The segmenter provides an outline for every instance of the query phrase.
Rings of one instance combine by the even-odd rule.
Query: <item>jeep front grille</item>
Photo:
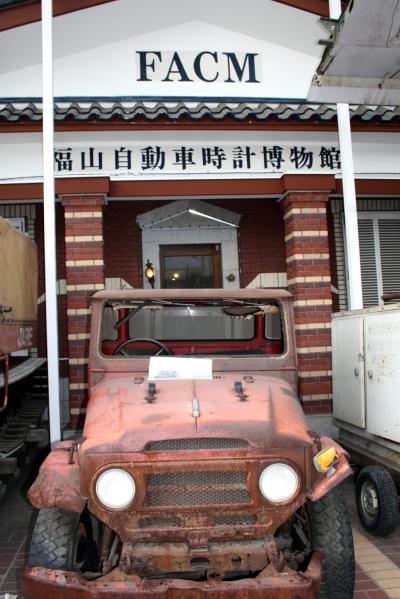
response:
[[[145,501],[145,505],[151,507],[184,506],[231,505],[240,504],[250,504],[251,500],[247,486],[247,472],[231,471],[201,471],[197,472],[179,472],[148,475]]]
[[[174,451],[197,450],[230,449],[243,448],[248,447],[248,443],[240,439],[218,438],[192,438],[190,439],[170,439],[150,442],[146,444],[145,451]]]

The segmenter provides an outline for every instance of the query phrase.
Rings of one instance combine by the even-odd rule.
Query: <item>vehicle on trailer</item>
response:
[[[37,252],[35,242],[18,230],[7,220],[0,217],[0,497],[4,493],[7,477],[16,473],[28,439],[33,440],[33,429],[38,423],[47,403],[47,397],[25,392],[23,383],[29,376],[40,376],[36,371],[43,366],[45,359],[29,357],[28,352],[36,343],[37,325]],[[40,440],[43,444],[43,434]],[[39,435],[34,438],[39,441]]]
[[[399,522],[400,456],[400,444],[398,394],[400,383],[400,310],[400,293],[387,293],[382,296],[383,301],[392,302],[385,305],[359,310],[346,311],[335,314],[332,322],[333,352],[333,408],[334,422],[339,430],[339,440],[350,453],[352,461],[356,466],[356,501],[361,522],[370,533],[376,536],[386,536],[393,532]]]
[[[106,599],[116,596],[134,598],[167,596],[194,599],[205,597],[231,598],[352,599],[354,580],[354,559],[351,527],[338,484],[351,473],[344,450],[334,442],[308,429],[297,395],[297,369],[291,295],[283,290],[134,290],[97,292],[92,299],[89,375],[90,398],[81,440],[62,442],[51,451],[28,495],[39,512],[30,545],[29,568],[23,576],[23,593],[26,599],[92,597]]]

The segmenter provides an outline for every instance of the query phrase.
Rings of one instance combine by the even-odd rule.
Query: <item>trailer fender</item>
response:
[[[334,473],[328,476],[322,475],[314,486],[306,495],[310,501],[315,502],[320,499],[349,476],[353,474],[351,467],[348,461],[349,455],[343,448],[329,437],[321,437],[320,440],[322,449],[329,447],[335,447],[338,457],[338,459],[334,466]]]
[[[39,509],[48,508],[58,508],[65,511],[81,513],[86,505],[86,498],[82,497],[80,491],[80,486],[79,465],[77,455],[75,452],[77,441],[64,441],[55,446],[41,466],[39,472],[38,476],[29,491],[28,495],[33,506]]]

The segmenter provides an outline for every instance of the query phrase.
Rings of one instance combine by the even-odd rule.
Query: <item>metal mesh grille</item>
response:
[[[219,525],[242,526],[249,525],[253,525],[257,523],[257,516],[252,514],[239,514],[237,515],[227,515],[219,516],[215,518],[214,523],[217,527]]]
[[[176,451],[191,450],[214,449],[227,449],[244,448],[248,447],[248,443],[240,439],[212,438],[194,438],[192,439],[179,439],[165,440],[149,442],[145,447],[145,451]]]
[[[247,487],[247,472],[228,471],[220,472],[213,471],[207,472],[195,472],[172,473],[148,475],[145,505],[150,506],[173,506],[206,505],[245,504],[252,503]]]

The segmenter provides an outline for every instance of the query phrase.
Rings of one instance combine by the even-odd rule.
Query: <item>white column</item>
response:
[[[350,115],[348,104],[341,103],[337,105],[338,128],[341,156],[341,165],[344,206],[346,254],[348,274],[348,297],[349,309],[359,309],[363,307],[361,272],[357,214],[354,174],[354,168],[351,135]],[[341,14],[341,4],[340,0],[329,0],[330,17],[333,19],[339,19]]]
[[[49,400],[50,440],[52,444],[61,439],[59,376],[57,297],[56,248],[55,208],[54,161],[53,155],[54,135],[53,77],[52,36],[52,27],[53,13],[52,0],[41,0],[42,14],[42,83],[43,105],[43,174],[44,196],[44,231],[45,265],[46,311],[47,352]]]
[[[330,18],[336,20],[340,18],[342,10],[341,9],[341,0],[329,0],[329,8]]]

